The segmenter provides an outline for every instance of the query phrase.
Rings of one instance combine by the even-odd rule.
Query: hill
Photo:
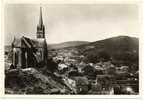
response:
[[[89,52],[90,50],[97,51],[101,51],[103,50],[111,54],[112,52],[112,54],[115,53],[120,53],[127,52],[134,53],[132,52],[137,53],[138,53],[139,46],[139,42],[138,38],[125,36],[117,36],[119,37],[115,37],[107,39],[94,42],[84,45],[76,47],[79,49],[82,48],[80,49],[84,49],[84,52]]]
[[[138,64],[139,42],[138,38],[131,37],[125,36],[118,36],[120,37],[115,37],[99,41],[91,43],[90,44],[78,47],[77,47],[80,51],[80,52],[86,56],[88,60],[92,57],[94,57],[98,60],[97,61],[101,59],[101,57],[106,59],[110,57],[114,63],[119,64],[129,65],[133,65],[133,64],[137,66]],[[94,60],[96,61],[95,58]]]
[[[5,76],[5,87],[6,85],[5,93],[8,94],[55,94],[59,93],[64,94],[69,94],[71,92],[70,88],[66,85],[64,81],[59,78],[52,73],[43,74],[42,72],[34,68],[26,68],[24,69],[19,69],[21,70],[15,69],[7,70],[5,74],[6,78]],[[15,84],[12,84],[13,83]]]
[[[119,37],[114,37],[98,41],[89,43],[87,44],[80,45],[72,47],[60,48],[61,49],[57,50],[57,53],[61,55],[62,53],[62,56],[66,56],[70,54],[71,57],[72,55],[72,58],[76,56],[77,57],[82,55],[83,56],[84,56],[82,60],[84,60],[86,62],[97,62],[102,59],[107,60],[112,59],[113,62],[117,64],[131,65],[135,64],[134,65],[138,66],[138,60],[139,46],[139,42],[138,38],[126,36],[117,36]]]

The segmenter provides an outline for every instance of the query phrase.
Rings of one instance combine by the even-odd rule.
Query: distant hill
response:
[[[87,50],[87,51],[91,49],[98,50],[102,50],[100,49],[105,50],[106,50],[106,51],[111,53],[112,52],[120,52],[125,51],[138,52],[139,45],[139,41],[138,38],[126,36],[117,36],[119,37],[115,37],[102,40],[94,42],[80,46],[76,47],[78,48],[82,48]]]
[[[93,58],[93,55],[98,56],[99,56],[99,53],[104,52],[103,57],[105,53],[109,55],[114,61],[120,63],[118,62],[130,64],[132,63],[133,65],[133,63],[137,65],[138,64],[139,50],[139,39],[134,37],[124,36],[117,36],[119,37],[114,37],[103,40],[98,41],[83,45],[79,46],[76,47],[76,48],[79,52],[81,54],[87,57],[88,55],[88,57],[92,56]]]
[[[65,42],[57,44],[48,44],[49,49],[59,49],[63,48],[72,47],[83,45],[90,43],[91,42],[83,41],[67,41],[69,42]]]
[[[122,64],[127,65],[134,65],[138,66],[139,48],[139,39],[134,37],[124,36],[117,36],[119,37],[114,37],[98,41],[86,43],[81,45],[73,46],[68,46],[64,48],[61,47],[58,51],[57,49],[57,53],[65,55],[69,55],[67,54],[71,53],[75,56],[79,56],[83,55],[86,62],[90,62],[91,60],[96,62],[96,58],[98,60],[100,60],[100,57],[98,56],[106,57],[107,59],[108,55],[112,60],[113,62]],[[75,54],[77,55],[74,55]]]

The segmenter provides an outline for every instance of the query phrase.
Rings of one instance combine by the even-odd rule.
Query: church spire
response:
[[[39,20],[39,24],[37,26],[37,38],[45,38],[45,27],[43,23],[42,12],[42,7],[40,7],[40,13]]]
[[[42,7],[40,7],[40,12],[39,21],[39,25],[42,26],[43,24],[42,11]]]

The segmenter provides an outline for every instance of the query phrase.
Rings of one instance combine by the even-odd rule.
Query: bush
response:
[[[52,60],[54,59],[48,59],[47,64],[47,69],[52,72],[56,71],[58,68],[58,64],[57,63]]]

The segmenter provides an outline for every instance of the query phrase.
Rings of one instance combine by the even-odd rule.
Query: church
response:
[[[45,27],[43,23],[42,12],[42,7],[40,7],[39,25],[38,23],[37,28],[36,39],[33,39],[23,36],[20,38],[14,38],[14,39],[12,43],[12,64],[14,67],[15,68],[20,68],[37,67],[41,67],[47,64],[48,53],[46,40],[45,37]]]

